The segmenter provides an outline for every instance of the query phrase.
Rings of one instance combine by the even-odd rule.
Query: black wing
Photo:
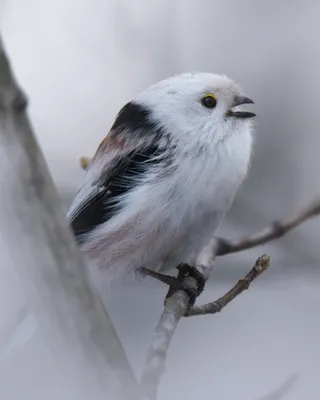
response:
[[[107,221],[120,210],[120,198],[125,194],[133,189],[151,168],[162,161],[161,152],[158,146],[152,145],[139,152],[135,151],[130,153],[122,159],[115,163],[111,171],[108,171],[107,177],[103,180],[97,182],[90,194],[72,213],[70,222],[73,230],[77,238],[78,242],[82,242],[85,235],[101,224]]]

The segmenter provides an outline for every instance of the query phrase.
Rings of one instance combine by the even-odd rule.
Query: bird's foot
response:
[[[174,292],[178,290],[182,290],[186,292],[189,298],[189,307],[193,306],[195,302],[197,297],[201,294],[205,286],[205,278],[196,268],[185,263],[181,263],[177,268],[179,272],[177,277],[175,277],[163,274],[144,268],[139,269],[142,274],[149,276],[162,282],[170,286],[169,290],[166,296],[166,299],[172,296]],[[193,277],[197,282],[197,288],[195,289],[188,286],[184,284],[184,277]]]
[[[189,297],[189,307],[194,305],[197,297],[203,292],[205,285],[206,281],[204,277],[196,268],[185,263],[181,263],[177,268],[179,272],[178,271],[178,276],[176,279],[178,283],[178,289],[185,291]],[[185,277],[192,277],[196,280],[197,284],[197,289],[191,288],[184,284],[183,281]],[[174,286],[170,286],[166,299],[172,296],[175,290],[177,290]]]

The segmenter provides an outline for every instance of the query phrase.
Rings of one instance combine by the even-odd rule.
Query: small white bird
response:
[[[105,274],[104,280],[110,281],[144,267],[159,272],[167,272],[183,262],[193,265],[199,253],[212,236],[225,213],[229,208],[240,185],[247,174],[252,146],[252,112],[240,111],[237,107],[254,101],[244,96],[240,87],[227,77],[208,73],[185,73],[159,82],[149,87],[121,109],[109,133],[99,146],[85,173],[83,182],[68,213],[68,217],[81,249],[92,266]]]

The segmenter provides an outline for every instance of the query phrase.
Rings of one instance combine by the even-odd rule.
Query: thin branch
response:
[[[220,256],[245,250],[263,244],[281,237],[304,222],[320,214],[320,200],[318,199],[304,209],[287,219],[277,221],[262,230],[251,236],[233,240],[217,238],[218,246],[217,255]]]
[[[151,344],[147,352],[147,357],[141,381],[142,389],[148,400],[155,400],[157,397],[157,392],[161,377],[164,372],[166,356],[171,340],[179,322],[187,310],[188,300],[188,295],[183,291],[179,290],[169,298],[166,301],[164,310],[156,327]],[[187,284],[186,279],[191,280],[187,283],[192,287],[196,287],[196,282],[194,278],[186,278],[184,283]]]
[[[44,159],[34,135],[25,110],[27,102],[14,77],[0,38],[0,174],[1,196],[0,219],[0,251],[3,265],[17,271],[28,304],[28,308],[35,318],[39,332],[46,346],[47,354],[54,363],[57,372],[61,377],[61,387],[74,398],[118,399],[138,398],[139,388],[123,348],[110,319],[99,298],[89,283],[86,267],[65,216],[56,190]]]
[[[194,316],[210,314],[214,314],[220,311],[245,290],[249,289],[250,284],[268,268],[270,264],[270,258],[268,255],[264,255],[259,257],[255,264],[248,274],[242,279],[229,291],[223,296],[217,300],[213,302],[200,306],[195,306],[186,312],[185,316],[189,317]]]
[[[149,400],[155,400],[157,397],[157,391],[161,377],[164,371],[166,356],[171,340],[180,320],[185,314],[187,310],[189,297],[183,290],[177,290],[171,297],[166,300],[164,310],[156,327],[152,342],[147,352],[147,356],[144,369],[142,375],[141,385],[144,393]],[[196,263],[196,269],[202,274],[207,280],[213,268],[215,256],[215,239],[212,239],[208,245],[202,251]],[[197,289],[197,281],[192,277],[187,277],[183,279],[183,286],[193,289]]]

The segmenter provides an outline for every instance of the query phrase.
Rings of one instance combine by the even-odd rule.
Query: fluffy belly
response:
[[[184,262],[193,265],[202,249],[209,241],[214,234],[221,219],[222,213],[218,212],[211,213],[212,214],[198,220],[181,230],[181,235],[163,258],[161,263],[156,266],[156,269],[161,272],[167,272],[177,267],[180,263]],[[147,268],[155,269],[155,266],[150,266]]]
[[[168,272],[176,267],[183,262],[194,264],[199,253],[211,238],[221,219],[221,212],[210,212],[210,214],[197,215],[198,218],[192,221],[188,217],[182,225],[177,226],[175,220],[162,221],[155,230],[154,220],[150,225],[145,220],[140,223],[136,222],[130,230],[126,231],[126,235],[112,231],[112,238],[107,236],[100,238],[100,249],[91,253],[87,247],[82,249],[87,257],[95,280],[99,284],[108,284],[120,278],[134,276],[136,270],[140,267],[145,267],[149,269],[164,272]],[[150,230],[145,228],[149,225]]]

